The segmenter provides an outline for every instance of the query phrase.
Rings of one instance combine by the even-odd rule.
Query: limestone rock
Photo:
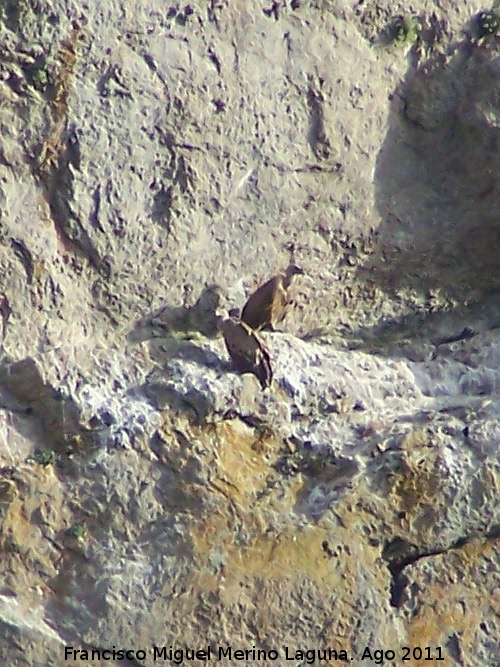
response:
[[[480,1],[433,3],[416,0],[412,9],[425,25],[418,42],[373,47],[396,11],[390,2],[205,2],[159,4],[152,0],[87,2],[81,16],[61,1],[0,3],[0,92],[2,100],[0,174],[0,664],[66,667],[65,646],[84,651],[133,650],[128,659],[96,657],[85,665],[153,665],[173,659],[154,655],[154,648],[210,649],[215,663],[221,650],[276,650],[276,665],[306,664],[305,650],[336,652],[320,664],[375,665],[375,649],[395,651],[383,664],[400,667],[406,645],[416,650],[408,664],[419,664],[418,648],[440,647],[444,665],[498,666],[499,606],[499,418],[500,354],[498,129],[500,125],[497,36],[470,39]],[[296,280],[297,304],[287,312],[287,333],[257,333],[273,364],[273,389],[262,392],[253,376],[231,373],[224,341],[216,332],[221,313],[244,303],[248,278],[286,265],[290,243],[312,280]],[[238,665],[261,664],[249,653]]]

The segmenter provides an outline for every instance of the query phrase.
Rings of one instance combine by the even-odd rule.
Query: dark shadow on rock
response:
[[[162,474],[154,488],[155,497],[168,513],[170,518],[183,513],[198,512],[203,504],[203,498],[208,495],[202,473],[202,465],[198,456],[193,449],[193,444],[180,429],[176,429],[176,437],[175,444],[156,433],[151,440],[151,449],[158,458],[161,465]],[[148,529],[152,529],[152,533],[147,540],[157,533],[152,524],[148,524]],[[159,523],[164,526],[164,520]]]
[[[334,505],[351,491],[359,472],[359,463],[353,458],[335,455],[327,448],[312,447],[307,441],[300,444],[296,451],[292,455],[288,452],[282,455],[274,464],[275,469],[281,476],[288,478],[299,474],[303,475],[303,484],[294,505],[294,512],[306,516],[311,519],[318,520]]]
[[[151,213],[151,217],[154,222],[160,226],[166,229],[167,232],[170,232],[171,226],[172,206],[174,195],[174,186],[161,184],[158,188],[157,192],[153,195],[153,203]]]
[[[201,292],[194,306],[163,306],[151,315],[138,321],[131,332],[127,336],[131,342],[140,342],[158,337],[169,337],[179,339],[185,338],[198,334],[211,338],[217,337],[218,331],[219,317],[216,312],[220,304],[221,297],[220,288],[216,285],[208,285]]]
[[[375,285],[397,300],[414,304],[414,311],[398,321],[380,323],[384,333],[407,334],[415,338],[426,334],[427,325],[437,339],[451,337],[465,328],[485,330],[498,326],[500,318],[500,272],[497,267],[500,254],[500,64],[495,37],[479,44],[468,37],[463,42],[450,46],[448,53],[433,56],[409,72],[391,97],[387,136],[378,156],[374,179],[376,206],[381,218],[381,224],[375,239],[373,256],[359,271],[359,279]],[[354,334],[371,336],[380,334],[376,327]],[[446,312],[452,315],[448,326]]]
[[[143,385],[140,389],[143,395],[153,408],[160,411],[167,410],[177,414],[181,413],[185,414],[191,423],[200,425],[206,422],[209,416],[215,412],[215,408],[205,393],[199,391],[193,388],[184,393],[181,389],[177,388],[175,384],[167,380],[164,382],[153,382]]]
[[[195,342],[188,340],[182,340],[167,338],[164,339],[158,338],[151,341],[149,345],[149,353],[152,360],[164,366],[170,359],[179,359],[188,362],[194,362],[201,366],[223,370],[227,370],[228,366],[228,362],[224,362],[217,354],[203,347],[201,343],[198,346]]]
[[[500,294],[486,294],[482,300],[466,304],[458,305],[448,310],[411,312],[404,316],[386,321],[372,327],[361,327],[352,331],[348,345],[349,349],[358,349],[377,354],[383,353],[391,357],[399,357],[417,361],[423,361],[439,354],[448,346],[500,327]]]
[[[206,392],[187,387],[181,377],[183,373],[182,364],[197,364],[201,378],[204,373],[204,369],[211,368],[222,374],[233,370],[232,364],[205,346],[203,338],[214,338],[219,332],[219,323],[221,319],[216,313],[220,300],[220,290],[216,285],[210,285],[203,290],[193,307],[164,307],[152,317],[137,326],[129,337],[135,340],[149,340],[149,354],[151,359],[164,369],[163,377],[149,382],[135,389],[157,410],[169,409],[177,413],[184,413],[193,424],[204,424],[215,409]]]
[[[3,408],[21,415],[17,422],[17,427],[20,433],[34,443],[33,462],[42,465],[54,465],[55,472],[59,474],[78,474],[78,461],[91,454],[99,446],[98,431],[87,428],[82,423],[80,409],[72,398],[63,394],[46,382],[34,359],[29,357],[11,364],[7,359],[0,367],[0,393]]]

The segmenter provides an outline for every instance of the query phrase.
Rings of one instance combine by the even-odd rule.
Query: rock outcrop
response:
[[[498,277],[498,72],[495,12],[487,20],[491,29],[477,33],[479,4],[451,2],[446,10],[418,0],[419,26],[399,19],[395,45],[379,39],[393,19],[391,3],[298,0],[164,4],[148,0],[67,6],[66,2],[0,2],[0,94],[2,98],[0,164],[0,664],[17,666],[201,664],[287,664],[417,665],[442,658],[438,664],[498,667],[500,624],[500,506],[499,417],[500,353]],[[262,392],[254,376],[231,373],[218,324],[233,306],[241,306],[259,279],[287,266],[290,245],[309,278],[297,282],[285,332],[259,332],[273,365],[273,386]]]

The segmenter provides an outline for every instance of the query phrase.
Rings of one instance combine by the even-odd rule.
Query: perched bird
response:
[[[290,264],[284,274],[279,274],[271,278],[257,289],[249,298],[243,308],[241,316],[241,320],[256,331],[266,329],[274,331],[276,324],[284,319],[288,300],[288,290],[294,275],[305,273],[300,267],[294,264]]]
[[[273,376],[269,353],[255,332],[243,322],[231,318],[227,318],[222,323],[222,331],[227,350],[231,358],[236,369],[241,373],[251,373],[255,375],[259,381],[263,390],[271,385]]]

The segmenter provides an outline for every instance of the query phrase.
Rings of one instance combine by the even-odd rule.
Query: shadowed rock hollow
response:
[[[394,93],[388,134],[379,154],[375,178],[378,208],[385,222],[379,231],[381,248],[387,248],[384,282],[393,288],[403,288],[419,291],[424,295],[430,291],[440,291],[455,299],[476,300],[499,287],[496,266],[499,236],[498,219],[499,195],[496,174],[498,170],[497,146],[499,142],[497,92],[499,84],[498,58],[485,46],[472,46],[465,41],[456,45],[447,59],[439,55],[424,62],[417,71],[411,71]]]

